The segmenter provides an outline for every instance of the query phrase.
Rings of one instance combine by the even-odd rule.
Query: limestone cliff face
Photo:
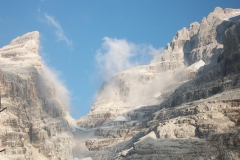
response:
[[[51,80],[45,74],[47,68],[44,66],[38,53],[39,47],[39,32],[30,32],[13,40],[10,44],[0,49],[0,79],[1,101],[1,109],[7,107],[4,111],[0,113],[0,135],[1,143],[0,148],[5,149],[5,151],[0,153],[5,159],[18,160],[52,159],[51,160],[63,159],[67,160],[72,159],[72,136],[69,125],[65,118],[67,114],[67,108],[57,99],[55,91],[56,89]]]
[[[223,35],[227,28],[234,24],[236,20],[234,17],[239,17],[240,11],[236,9],[226,9],[224,10],[218,7],[206,17],[203,18],[201,24],[197,22],[190,24],[189,29],[185,28],[177,32],[176,36],[173,39],[171,43],[167,45],[166,50],[163,52],[164,54],[157,57],[152,61],[152,64],[167,62],[175,63],[176,62],[182,62],[188,65],[192,64],[202,59],[206,64],[212,64],[216,63],[216,57],[222,52],[223,46]]]
[[[178,31],[171,43],[167,44],[166,48],[163,53],[153,59],[149,65],[141,66],[128,70],[124,71],[113,76],[113,78],[104,83],[97,94],[95,102],[91,109],[90,113],[86,117],[81,117],[78,121],[78,126],[85,128],[92,128],[103,125],[109,125],[118,116],[122,115],[131,119],[134,113],[129,117],[126,113],[139,107],[159,104],[175,90],[181,84],[195,77],[198,72],[198,69],[202,70],[204,68],[195,64],[201,61],[205,62],[205,70],[214,66],[217,62],[217,57],[223,52],[223,36],[226,29],[233,25],[240,14],[240,10],[230,9],[222,9],[218,7],[215,10],[202,20],[201,25],[197,22],[190,24],[189,28],[184,28]],[[192,65],[197,67],[197,69],[192,67],[188,68]],[[185,101],[184,99],[178,101]],[[207,94],[207,97],[211,94]]]
[[[105,139],[88,139],[85,146],[92,152],[96,153],[94,159],[122,159],[126,160],[135,159],[143,160],[148,159],[217,159],[240,159],[239,141],[240,101],[239,97],[240,93],[240,64],[239,60],[240,30],[240,10],[215,8],[215,10],[202,20],[201,24],[195,22],[190,25],[189,29],[184,28],[177,33],[172,42],[168,44],[165,51],[160,55],[154,58],[150,64],[116,74],[111,82],[119,82],[113,87],[108,82],[102,87],[95,103],[89,115],[79,120],[78,126],[92,128],[98,126],[94,133],[95,136],[100,136]],[[136,88],[149,85],[150,91],[145,95],[140,91],[136,89],[135,90],[139,94],[130,94],[134,93],[134,84],[137,84]],[[139,72],[143,75],[151,75],[147,82],[135,75]],[[135,95],[140,103],[134,103],[129,103]],[[126,106],[124,113],[121,103],[130,105]],[[104,92],[108,88],[112,92]],[[105,94],[106,98],[98,98]],[[101,111],[105,111],[107,107],[107,112],[103,114]],[[152,104],[154,97],[156,101]],[[135,105],[140,104],[144,104],[134,107]],[[166,78],[166,82],[161,80]],[[110,111],[119,109],[119,111]]]

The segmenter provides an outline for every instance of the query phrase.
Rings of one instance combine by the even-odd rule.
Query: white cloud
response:
[[[40,44],[40,49],[39,51],[42,58],[42,66],[43,70],[40,74],[40,76],[38,80],[39,90],[41,94],[39,95],[49,97],[53,96],[59,103],[59,104],[64,110],[69,111],[70,107],[70,96],[71,94],[67,88],[67,87],[64,82],[65,81],[61,79],[61,72],[48,66],[45,60],[46,60],[45,53],[43,52],[43,48]]]
[[[150,45],[137,45],[128,41],[124,39],[120,39],[105,37],[103,40],[102,48],[98,51],[95,57],[100,74],[107,78],[115,73],[131,68],[137,65],[144,64],[148,63],[153,57],[154,56],[158,55],[162,52],[163,48],[157,49]]]
[[[67,88],[64,84],[63,80],[60,79],[60,72],[57,71],[49,67],[45,64],[44,67],[43,76],[47,82],[47,79],[50,83],[51,82],[54,87],[55,91],[55,98],[65,107],[63,108],[69,109],[70,101],[70,94]]]
[[[157,49],[155,48],[151,45],[149,46],[148,47],[149,50],[148,53],[155,57],[156,56],[160,55],[164,50],[164,48],[160,47],[162,48]]]
[[[72,49],[73,47],[72,41],[67,38],[62,28],[62,27],[59,22],[55,20],[53,16],[51,16],[46,13],[44,15],[48,23],[54,27],[55,29],[55,33],[59,41],[60,40],[65,41],[70,48]]]
[[[134,53],[133,53],[135,48],[134,44],[132,44],[128,42],[125,40],[112,39],[107,37],[103,38],[104,42],[102,46],[102,49],[97,52],[96,59],[101,71],[102,72],[107,75],[110,75],[117,72],[130,68],[134,66],[134,64],[132,64],[130,60],[134,55]]]

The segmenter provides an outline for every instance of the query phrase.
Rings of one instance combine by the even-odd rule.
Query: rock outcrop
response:
[[[64,160],[68,160],[72,159],[72,153],[73,139],[68,122],[65,117],[67,117],[67,108],[63,104],[56,96],[56,89],[51,80],[44,74],[49,69],[44,66],[38,53],[39,47],[39,32],[31,32],[13,40],[10,44],[0,49],[0,80],[1,102],[0,109],[6,108],[4,111],[0,112],[0,149],[5,149],[5,151],[1,152],[1,156],[11,160],[27,160],[48,159],[55,160],[59,159]]]

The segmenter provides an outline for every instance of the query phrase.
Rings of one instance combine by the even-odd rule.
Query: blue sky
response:
[[[152,0],[63,0],[9,0],[1,2],[0,9],[0,46],[7,45],[12,39],[31,31],[39,31],[41,35],[41,48],[40,53],[46,63],[54,70],[60,73],[59,77],[71,93],[71,105],[70,113],[75,119],[88,113],[93,102],[95,93],[101,85],[104,79],[115,72],[123,70],[139,64],[145,64],[149,63],[152,57],[160,52],[173,37],[177,31],[195,21],[201,22],[202,18],[212,12],[216,6],[224,8],[240,8],[240,0],[234,0]]]

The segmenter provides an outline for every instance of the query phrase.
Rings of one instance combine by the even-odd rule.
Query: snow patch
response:
[[[141,139],[134,144],[145,143],[155,140],[154,141],[157,139],[156,135],[154,131],[150,132],[150,133],[146,135],[141,138],[139,138]]]
[[[139,105],[135,107],[131,110],[135,110],[138,109],[142,107],[145,107],[147,105]]]
[[[240,14],[240,12],[237,12],[233,15],[227,16],[222,20],[235,22],[238,20],[239,20]]]
[[[202,70],[204,65],[205,65],[205,62],[202,60],[201,60],[197,62],[188,67],[188,69],[193,69],[195,71],[199,71],[197,70],[201,71]]]
[[[119,116],[112,121],[128,121],[130,120],[123,116]]]
[[[156,135],[154,131],[151,132],[143,137],[139,139],[141,140],[140,141],[150,138],[153,139],[157,139]]]
[[[154,98],[156,98],[156,99],[160,97],[161,95],[160,91],[159,93],[158,91],[156,94],[155,92]]]

